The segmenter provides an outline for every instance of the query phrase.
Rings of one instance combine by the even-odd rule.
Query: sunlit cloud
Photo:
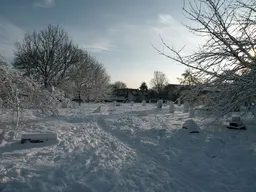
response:
[[[87,44],[81,45],[81,47],[89,51],[90,52],[97,52],[95,53],[104,52],[109,52],[113,50],[114,46],[109,39],[105,38],[100,39],[96,38],[91,40]]]
[[[115,48],[115,46],[110,36],[105,35],[100,33],[96,31],[89,31],[83,32],[85,31],[83,28],[79,30],[74,30],[72,26],[66,26],[65,28],[68,33],[70,37],[72,37],[73,42],[83,49],[93,53],[102,53],[100,52],[108,53],[112,52]]]

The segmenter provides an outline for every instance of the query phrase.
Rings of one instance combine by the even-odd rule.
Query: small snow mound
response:
[[[193,119],[188,119],[190,120],[186,120],[184,124],[182,126],[183,129],[187,129],[189,132],[190,133],[199,133],[200,129],[198,125],[197,125]]]
[[[100,106],[94,110],[93,113],[100,113],[101,111],[101,106]]]

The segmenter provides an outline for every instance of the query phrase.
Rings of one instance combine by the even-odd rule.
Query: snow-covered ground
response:
[[[181,129],[182,124],[188,119],[188,114],[182,112],[181,108],[176,109],[174,114],[167,113],[169,109],[166,105],[162,110],[158,110],[155,105],[151,104],[144,106],[140,104],[122,104],[116,107],[111,104],[103,104],[101,113],[92,113],[101,104],[86,104],[74,109],[63,109],[58,117],[42,117],[32,111],[24,111],[21,120],[19,130],[10,131],[10,127],[16,124],[9,113],[2,111],[0,117],[0,130],[0,143],[0,191],[47,191],[102,192],[179,192],[256,192],[256,135],[255,122],[246,120],[247,131],[227,130],[223,124],[216,122],[203,123],[199,118],[193,118],[202,130],[199,134],[189,134],[186,129]],[[55,131],[58,135],[58,142],[19,144],[20,134],[24,132],[48,132]]]

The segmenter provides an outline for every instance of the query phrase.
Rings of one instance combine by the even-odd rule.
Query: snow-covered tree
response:
[[[205,83],[199,83],[194,87],[190,93],[190,98],[197,98],[206,87],[210,87],[213,91],[207,95],[205,101],[214,113],[220,117],[238,108],[246,102],[250,102],[256,95],[256,86],[255,84],[256,72],[255,68],[256,64],[255,50],[256,44],[256,27],[255,23],[256,9],[256,2],[253,0],[246,1],[242,0],[232,1],[234,0],[203,0],[199,1],[192,1],[185,5],[183,9],[187,17],[195,25],[191,26],[187,26],[189,30],[205,39],[205,43],[199,47],[200,48],[189,55],[183,55],[183,48],[178,50],[170,46],[162,39],[163,45],[167,48],[169,52],[163,52],[157,48],[158,53],[167,57],[189,68],[195,76]]]
[[[190,69],[186,69],[184,73],[182,73],[181,78],[177,78],[180,82],[181,84],[186,85],[194,85],[200,82],[199,81],[194,75],[193,75],[191,70]]]
[[[9,109],[13,109],[17,114],[19,120],[19,115],[22,109],[34,109],[38,110],[44,114],[49,115],[58,114],[58,108],[60,103],[67,103],[69,102],[59,91],[51,92],[41,88],[40,86],[27,77],[24,77],[22,73],[15,69],[10,68],[7,63],[0,62],[0,88],[1,92],[0,93],[1,107]]]

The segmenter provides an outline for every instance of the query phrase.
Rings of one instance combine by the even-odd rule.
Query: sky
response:
[[[202,40],[188,31],[181,23],[186,23],[182,10],[183,0],[71,0],[0,0],[0,54],[4,56],[7,61],[11,62],[13,58],[14,44],[18,41],[22,41],[25,32],[29,32],[38,31],[44,29],[50,24],[62,26],[76,44],[80,47],[89,51],[91,55],[95,56],[98,61],[104,65],[108,73],[111,77],[111,82],[122,81],[126,83],[129,88],[138,88],[144,80],[150,87],[150,81],[153,77],[154,71],[158,70],[165,73],[170,83],[178,83],[177,78],[184,72],[185,67],[161,55],[159,55],[152,45],[164,51],[166,50],[160,40],[160,35],[167,44],[175,48],[179,49],[186,45],[183,53],[189,53],[196,48]]]

